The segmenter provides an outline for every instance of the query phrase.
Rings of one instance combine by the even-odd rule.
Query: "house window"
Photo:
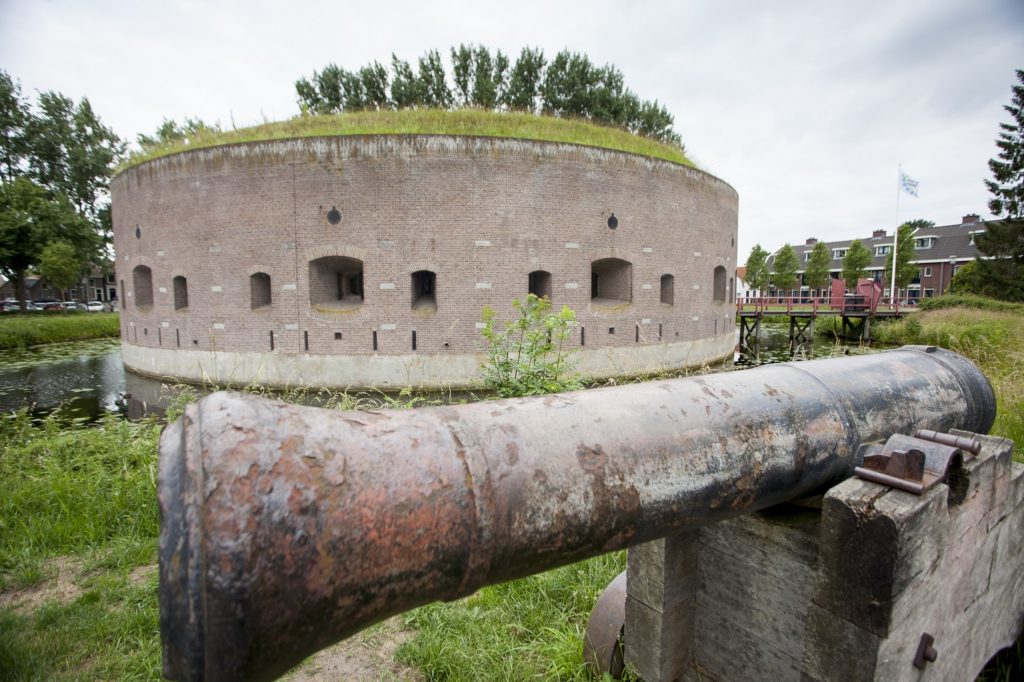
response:
[[[924,271],[923,276],[926,277],[932,277],[932,266],[928,266],[923,269],[925,270]]]
[[[876,256],[888,255],[891,251],[891,245],[882,245],[880,246],[876,246],[874,250]]]
[[[935,237],[922,237],[915,239],[914,246],[915,250],[922,250],[931,248],[935,241]]]
[[[832,249],[832,259],[840,259],[846,256],[848,249],[842,248],[844,249]]]

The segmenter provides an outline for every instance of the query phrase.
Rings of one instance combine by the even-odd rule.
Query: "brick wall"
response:
[[[437,136],[373,136],[302,139],[253,143],[186,152],[151,161],[121,172],[112,183],[117,279],[126,288],[121,333],[124,343],[156,348],[243,352],[270,352],[291,353],[363,355],[411,353],[411,332],[416,331],[416,353],[463,353],[481,350],[478,324],[485,304],[510,317],[512,299],[526,295],[531,270],[551,272],[552,303],[573,308],[586,332],[587,349],[692,340],[733,333],[731,302],[712,301],[714,267],[735,268],[737,195],[729,185],[701,171],[639,156],[573,145],[512,140]],[[322,299],[338,283],[311,276],[311,261],[326,258],[363,263],[362,305],[335,306],[311,305],[311,286]],[[611,258],[629,261],[631,302],[623,306],[592,306],[591,262]],[[435,306],[413,306],[413,272],[435,272]],[[153,306],[136,307],[133,272],[140,265],[152,269]],[[250,275],[260,272],[270,275],[273,304],[252,309]],[[174,277],[187,277],[188,308],[174,310]],[[661,277],[674,276],[674,305],[660,303]]]

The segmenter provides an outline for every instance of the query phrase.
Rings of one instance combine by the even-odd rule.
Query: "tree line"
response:
[[[523,48],[514,64],[499,50],[493,53],[483,45],[461,45],[450,48],[451,76],[450,81],[439,51],[431,50],[418,59],[415,66],[393,54],[389,67],[375,61],[351,71],[332,63],[295,83],[300,109],[319,114],[374,110],[478,108],[495,111],[518,111],[562,117],[574,117],[616,127],[681,147],[681,138],[673,129],[674,117],[656,101],[642,100],[625,86],[623,73],[613,65],[597,66],[584,54],[561,50],[549,62],[541,49]]]
[[[22,96],[20,84],[0,69],[0,273],[13,282],[17,297],[22,300],[24,276],[32,268],[61,289],[74,285],[88,267],[102,264],[111,235],[111,220],[108,187],[115,165],[125,150],[125,145],[116,134],[102,123],[86,97],[76,102],[60,93],[49,91],[40,93],[34,104]]]

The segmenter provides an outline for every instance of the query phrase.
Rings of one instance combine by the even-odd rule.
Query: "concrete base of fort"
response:
[[[406,387],[425,389],[452,389],[475,388],[482,386],[481,366],[486,359],[483,353],[406,354],[398,355],[332,355],[292,354],[271,352],[259,353],[162,349],[123,344],[122,355],[125,368],[140,374],[188,383],[224,386],[242,386],[254,384],[276,389],[313,386],[343,389],[362,389],[395,390]],[[613,347],[578,350],[578,372],[584,376],[597,379],[642,375],[651,373],[700,367],[732,356],[735,345],[735,335],[729,334],[690,341],[631,347]]]

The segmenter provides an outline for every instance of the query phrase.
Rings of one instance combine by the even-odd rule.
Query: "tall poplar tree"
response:
[[[769,253],[758,244],[756,244],[747,258],[745,280],[749,287],[753,290],[764,293],[767,288],[770,276],[769,270],[767,266],[767,260]]]
[[[867,277],[868,270],[868,266],[871,262],[872,258],[871,252],[866,248],[860,240],[854,240],[848,248],[847,252],[842,261],[842,276],[845,282],[845,287],[848,291],[856,289],[857,284],[860,279]]]
[[[918,273],[918,266],[911,262],[915,260],[914,235],[917,230],[929,228],[934,226],[934,222],[926,220],[919,219],[905,222],[897,229],[896,247],[895,255],[891,250],[887,257],[885,266],[884,283],[888,287],[892,281],[893,256],[896,255],[896,286],[897,290],[906,288]],[[891,293],[895,296],[896,292]]]
[[[829,283],[831,276],[830,270],[831,262],[831,254],[824,242],[818,241],[814,246],[806,265],[804,280],[806,285],[813,290],[824,288]]]
[[[778,291],[788,291],[794,288],[797,283],[798,279],[797,269],[799,264],[795,251],[791,245],[787,243],[776,253],[771,280]]]

